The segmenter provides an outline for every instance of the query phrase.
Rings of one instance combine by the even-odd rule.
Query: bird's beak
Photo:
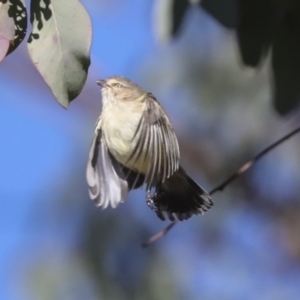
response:
[[[99,80],[95,82],[97,83],[97,84],[103,88],[107,86],[107,84],[105,80]]]

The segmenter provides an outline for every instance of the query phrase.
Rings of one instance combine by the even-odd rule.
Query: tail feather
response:
[[[185,172],[181,166],[178,171],[160,185],[156,187],[156,192],[154,198],[154,202],[157,209],[157,216],[163,220],[168,218],[173,222],[176,218],[182,221],[190,218],[194,214],[196,215],[205,213],[213,204],[210,195],[191,178]]]

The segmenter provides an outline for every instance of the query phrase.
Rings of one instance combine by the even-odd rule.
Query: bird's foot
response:
[[[146,202],[149,208],[155,212],[158,212],[158,208],[155,200],[156,196],[156,193],[155,195],[151,195],[151,193],[150,189],[148,190],[147,191]]]

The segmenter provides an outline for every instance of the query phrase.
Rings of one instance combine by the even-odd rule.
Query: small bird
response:
[[[162,107],[151,93],[146,92],[133,82],[126,78],[118,76],[114,76],[104,80],[100,80],[96,83],[101,86],[102,98],[102,112],[96,123],[94,136],[90,150],[87,168],[87,181],[89,188],[89,195],[96,205],[104,209],[110,204],[114,209],[120,202],[124,202],[130,190],[139,188],[145,184],[147,193],[147,204],[157,215],[162,220],[168,218],[172,221],[177,220],[181,221],[190,218],[193,214],[197,215],[206,212],[213,204],[209,194],[187,175],[183,168],[179,165],[180,155],[178,142],[169,118]]]

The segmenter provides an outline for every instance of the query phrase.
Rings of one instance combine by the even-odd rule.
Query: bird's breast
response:
[[[143,107],[124,105],[115,105],[110,107],[104,108],[102,114],[102,130],[104,134],[106,143],[109,150],[114,157],[122,164],[139,172],[146,173],[147,169],[147,160],[142,162],[138,160],[137,161],[129,160],[130,157],[135,148],[137,141],[139,137],[136,135],[136,131],[143,113]]]

